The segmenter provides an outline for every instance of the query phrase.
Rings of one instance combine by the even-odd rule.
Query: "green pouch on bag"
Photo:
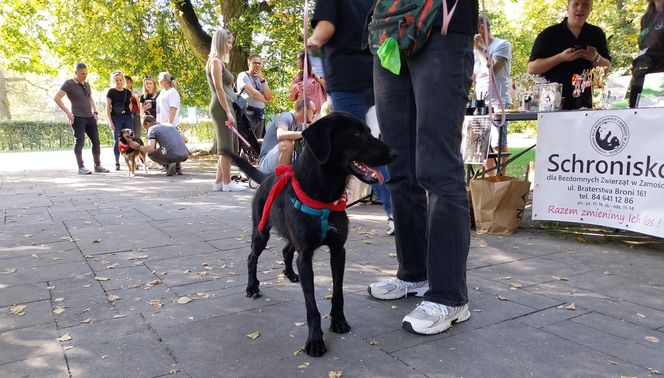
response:
[[[385,40],[377,51],[377,54],[380,59],[382,67],[383,67],[391,72],[396,75],[399,75],[401,67],[401,59],[398,45],[395,39],[390,37]]]

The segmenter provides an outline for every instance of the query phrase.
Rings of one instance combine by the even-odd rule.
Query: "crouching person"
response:
[[[150,158],[157,163],[163,165],[166,169],[166,176],[182,175],[180,163],[186,161],[188,157],[188,151],[183,138],[176,127],[158,124],[154,117],[147,115],[143,121],[143,125],[147,132],[148,141],[146,146],[141,146],[136,142],[130,142],[130,148],[139,149],[143,152],[147,153]]]
[[[306,110],[304,100],[301,99],[296,102],[294,111],[285,112],[275,116],[273,121],[266,129],[259,157],[259,169],[265,173],[273,173],[278,165],[291,165],[295,148],[295,142],[302,138],[301,133],[304,127],[312,122],[316,108],[314,102],[308,99]]]

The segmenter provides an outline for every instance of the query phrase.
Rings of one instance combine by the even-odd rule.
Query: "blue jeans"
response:
[[[114,142],[113,149],[115,157],[115,162],[118,163],[120,154],[118,147],[118,143],[120,135],[121,135],[122,129],[132,129],[133,125],[132,114],[126,114],[121,116],[111,116],[112,120],[115,127],[114,134],[113,132]]]
[[[366,89],[350,92],[344,92],[340,91],[330,92],[330,97],[332,98],[333,108],[336,111],[344,111],[350,113],[359,119],[365,121],[366,115],[370,107],[374,105],[374,92],[373,88],[366,88]],[[372,188],[378,198],[384,205],[384,209],[388,217],[392,217],[392,207],[389,189],[385,185],[373,184]],[[384,165],[379,167],[379,169],[384,176],[387,183],[389,176]]]
[[[434,31],[424,49],[416,55],[403,61],[400,75],[395,75],[382,68],[378,59],[374,59],[374,82],[377,116],[384,141],[396,149],[400,155],[388,167],[391,178],[388,184],[392,196],[398,264],[397,278],[407,281],[420,281],[428,279],[430,288],[424,295],[425,300],[451,306],[467,304],[466,267],[470,241],[470,225],[469,206],[464,178],[463,160],[460,153],[461,131],[473,68],[472,36],[453,33],[444,36]]]

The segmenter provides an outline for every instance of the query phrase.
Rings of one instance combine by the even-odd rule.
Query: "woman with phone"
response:
[[[156,100],[159,94],[155,81],[152,75],[146,75],[144,79],[143,86],[143,93],[140,97],[141,109],[145,115],[149,115],[156,118]]]

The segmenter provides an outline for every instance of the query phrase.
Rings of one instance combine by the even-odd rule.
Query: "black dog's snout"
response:
[[[390,149],[389,154],[390,159],[391,161],[395,160],[398,156],[398,152],[394,149]]]

